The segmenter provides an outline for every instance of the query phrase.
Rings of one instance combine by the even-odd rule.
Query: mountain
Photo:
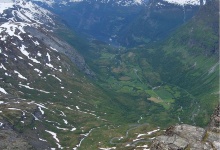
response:
[[[10,46],[15,47],[14,45],[18,46],[17,48],[18,50],[20,46],[20,51],[25,55],[31,60],[36,63],[41,63],[33,58],[29,57],[29,52],[24,49],[31,47],[42,47],[41,44],[48,49],[61,52],[68,55],[71,59],[80,69],[85,71],[86,73],[91,75],[93,74],[88,68],[85,63],[84,59],[77,53],[77,51],[72,48],[66,43],[58,39],[52,35],[53,30],[59,26],[56,22],[55,15],[44,9],[39,7],[33,3],[20,0],[4,2],[1,3],[1,10],[2,12],[0,16],[2,24],[1,25],[1,31],[3,35],[1,37],[4,42],[2,49],[6,48],[10,48]],[[24,35],[29,44],[25,46],[25,41],[23,41]],[[30,45],[30,41],[34,41]],[[13,41],[15,44],[10,43]],[[36,37],[32,37],[33,34]],[[36,50],[35,54],[38,51]],[[4,45],[7,44],[7,46]]]
[[[73,30],[81,34],[90,39],[97,39],[108,43],[114,45],[120,45],[128,47],[131,47],[151,42],[158,41],[165,39],[171,32],[181,25],[188,21],[198,10],[200,6],[199,1],[175,1],[157,0],[155,1],[151,0],[138,3],[136,2],[129,1],[129,5],[122,1],[91,1],[88,0],[84,1],[76,1],[68,2],[63,5],[64,1],[53,1],[53,4],[49,1],[34,1],[39,5],[50,10],[62,18],[63,22],[67,25]],[[50,5],[46,4],[46,3],[50,2]]]
[[[125,135],[127,130],[129,131],[135,129],[139,132],[141,127],[146,127],[146,131],[151,131],[157,129],[157,124],[153,124],[152,117],[149,117],[151,124],[140,124],[141,116],[147,110],[139,104],[145,102],[141,100],[136,101],[134,97],[122,93],[118,93],[100,85],[90,68],[84,59],[74,47],[66,42],[60,37],[64,37],[70,41],[73,39],[67,36],[77,37],[64,25],[60,21],[59,17],[35,4],[30,1],[23,0],[5,1],[0,3],[1,12],[0,33],[0,126],[1,136],[0,145],[0,149],[65,149],[98,149],[115,148],[115,142],[117,143],[118,136],[124,136],[125,142],[119,143],[117,147],[122,149],[126,148],[126,144],[134,143],[126,138],[136,139],[136,134]],[[152,105],[152,113],[161,108],[155,104],[145,103],[146,107]],[[60,36],[61,30],[64,36]],[[136,122],[138,122],[134,125],[129,125]],[[149,133],[149,137],[153,136]]]
[[[20,0],[14,1],[5,1],[0,3],[1,12],[0,33],[0,123],[0,128],[1,132],[0,149],[52,149],[57,148],[61,149],[76,148],[81,147],[81,143],[92,131],[97,129],[101,133],[109,129],[104,127],[117,124],[118,120],[123,120],[119,125],[129,121],[129,113],[126,117],[122,117],[124,106],[119,105],[115,99],[111,97],[91,80],[92,72],[85,63],[83,57],[71,46],[61,39],[55,34],[56,28],[60,27],[55,15],[29,1]],[[106,146],[104,144],[99,146]]]
[[[129,47],[136,46],[142,44],[148,44],[152,42],[159,41],[161,41],[165,39],[174,31],[179,27],[184,24],[194,16],[197,12],[200,6],[200,5],[199,1],[178,1],[172,0],[174,1],[164,0],[160,0],[152,1],[154,0],[150,1],[149,1],[148,5],[144,8],[142,10],[136,18],[135,20],[134,20],[128,25],[119,32],[119,36],[118,40],[121,44]]]
[[[147,149],[155,137],[162,135],[167,127],[176,123],[194,125],[205,127],[209,121],[209,117],[218,103],[219,91],[218,47],[219,43],[218,26],[219,26],[218,15],[219,9],[217,0],[209,1],[204,5],[183,5],[179,3],[161,1],[163,7],[158,5],[159,1],[150,1],[145,5],[138,5],[122,6],[96,2],[92,3],[86,1],[61,4],[57,2],[51,6],[41,4],[26,0],[4,1],[0,2],[0,129],[1,134],[0,143],[0,149],[65,149],[90,150],[117,149],[121,150],[136,149]],[[146,26],[149,30],[156,31],[162,28],[162,22],[166,23],[166,35],[160,39],[147,42],[138,42],[142,37],[139,31],[133,39],[129,39],[129,44],[118,41],[120,33],[127,33],[125,37],[129,37],[129,31],[133,34]],[[146,13],[151,15],[145,19],[156,22],[159,28],[149,26],[149,22],[140,23]],[[176,12],[178,20],[171,26],[166,20]],[[183,7],[190,11],[189,17],[183,22]],[[143,38],[147,37],[152,39],[156,37],[143,33]],[[137,30],[131,30],[132,25]],[[80,19],[81,25],[77,27]]]
[[[71,3],[78,3],[82,2],[95,3],[102,3],[115,5],[122,6],[140,5],[146,5],[149,0],[123,0],[119,1],[113,0],[98,0],[94,1],[90,0],[62,0],[64,1],[58,0],[33,0],[31,1],[43,3],[48,5],[52,7],[52,6],[56,4],[67,5]],[[159,2],[164,3],[164,2],[177,5],[196,5],[205,4],[206,2],[207,1],[199,0],[159,0]],[[163,5],[162,3],[161,5]]]
[[[98,0],[94,1],[90,0],[33,0],[31,1],[38,2],[39,2],[47,5],[51,7],[53,7],[53,5],[71,5],[71,3],[75,3],[86,2],[91,4],[92,3],[97,3],[108,4],[118,6],[124,6],[139,5],[143,5],[149,0],[119,0],[121,1],[113,0]]]

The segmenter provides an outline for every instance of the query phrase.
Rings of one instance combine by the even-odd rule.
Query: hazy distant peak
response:
[[[166,2],[175,4],[180,5],[200,5],[200,0],[163,0]],[[203,3],[207,2],[205,1],[207,0],[203,0]]]

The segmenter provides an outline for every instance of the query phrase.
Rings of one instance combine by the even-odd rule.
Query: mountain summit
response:
[[[82,2],[93,3],[98,3],[109,4],[117,6],[130,6],[137,5],[138,6],[142,5],[146,5],[150,0],[119,0],[121,1],[115,0],[95,0],[97,1],[91,0],[33,0],[31,1],[40,2],[46,4],[52,7],[53,5],[57,4],[64,5],[68,5],[72,3],[78,3]],[[166,2],[172,4],[184,6],[185,5],[198,5],[205,4],[206,2],[206,0],[157,0],[158,4]]]
[[[95,1],[91,0],[33,0],[31,1],[40,2],[46,4],[50,6],[53,6],[55,4],[68,5],[72,3],[78,3],[82,2],[93,3],[98,3],[109,4],[117,6],[124,6],[139,5],[143,5],[149,0],[123,0],[117,1],[119,0],[97,0]]]

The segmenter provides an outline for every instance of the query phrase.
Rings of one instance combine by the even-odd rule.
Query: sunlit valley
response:
[[[150,150],[181,149],[216,150],[220,149],[219,135],[220,131],[219,96],[219,0],[120,0],[18,0],[0,0],[0,149],[30,150],[55,149],[92,150]]]

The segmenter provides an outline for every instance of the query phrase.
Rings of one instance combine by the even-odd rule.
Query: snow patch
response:
[[[59,142],[59,138],[58,140],[57,135],[56,133],[51,131],[45,130],[47,132],[52,135],[54,139],[58,142]]]
[[[186,5],[200,5],[200,0],[163,0],[169,3],[173,3],[174,4],[183,6]]]
[[[0,68],[5,69],[3,70],[7,70],[1,62]]]
[[[47,74],[54,77],[55,78],[60,82],[61,82],[63,81],[54,75],[50,74]]]
[[[39,138],[40,142],[41,141],[47,142],[47,140]]]
[[[13,8],[13,4],[14,4],[12,0],[1,0],[0,5],[0,13],[1,15],[4,11],[5,10],[11,8]]]
[[[42,115],[43,113],[44,115],[44,112],[41,107],[38,107]]]
[[[156,132],[160,130],[161,129],[155,129],[155,130],[147,132],[148,135],[152,135],[151,134]]]
[[[63,120],[65,124],[68,124],[68,121],[64,119]]]
[[[0,87],[0,92],[4,93],[5,94],[9,94],[5,91],[6,90]]]
[[[51,58],[48,52],[46,55],[48,58],[49,63],[51,60]]]
[[[22,75],[17,71],[15,69],[14,73],[18,74],[18,77],[22,79],[27,80],[27,78]]]
[[[58,52],[58,50],[54,49],[56,48],[50,47],[51,49]]]

